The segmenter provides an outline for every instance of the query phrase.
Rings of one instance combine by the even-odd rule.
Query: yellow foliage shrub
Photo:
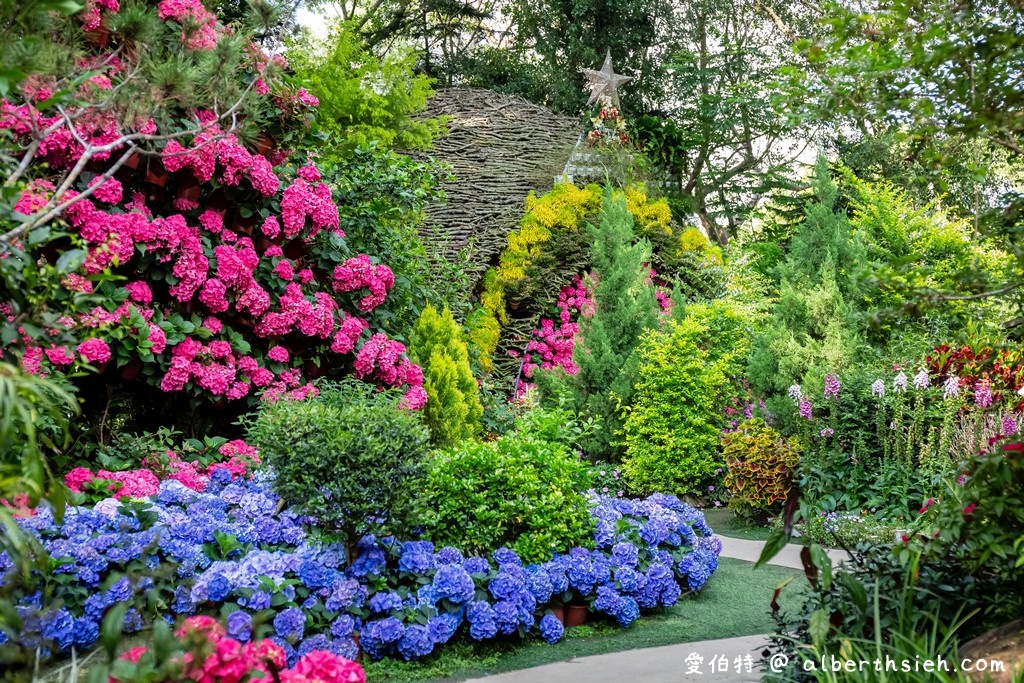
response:
[[[466,324],[469,330],[469,343],[476,348],[478,361],[482,369],[486,372],[490,372],[493,367],[493,355],[499,342],[501,327],[497,319],[491,311],[479,307],[467,317]]]
[[[671,211],[666,198],[653,201],[649,200],[643,184],[635,184],[625,188],[625,195],[628,209],[633,216],[638,234],[649,237],[655,234],[672,235],[672,229],[671,223],[672,219]]]

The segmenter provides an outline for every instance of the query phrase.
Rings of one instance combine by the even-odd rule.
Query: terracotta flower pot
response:
[[[201,187],[197,179],[190,174],[186,174],[180,180],[177,187],[177,198],[184,199],[193,202],[197,202],[201,192]]]
[[[131,381],[135,379],[139,374],[142,368],[141,362],[136,359],[133,359],[125,365],[118,368],[118,375],[122,380]]]
[[[88,44],[101,50],[105,48],[109,40],[109,30],[106,25],[105,17],[100,25],[96,30],[85,33],[85,39]]]
[[[144,182],[161,187],[166,185],[168,178],[168,173],[159,159],[151,159],[147,164]]]
[[[132,153],[125,161],[120,168],[125,169],[134,170],[138,168],[140,161],[139,155],[137,151],[133,151]]]
[[[254,141],[254,145],[257,152],[261,155],[266,156],[276,148],[276,143],[271,135],[263,131]]]
[[[237,216],[234,222],[234,228],[236,232],[251,236],[256,225],[258,217],[256,213],[248,217]]]
[[[563,624],[567,627],[573,627],[582,625],[587,621],[588,607],[585,605],[570,605],[565,605],[565,614]]]
[[[311,360],[306,363],[304,367],[304,374],[310,379],[316,379],[326,374],[327,368],[327,364],[321,359],[319,366]]]
[[[357,662],[361,662],[363,658],[363,650],[361,646],[360,638],[360,634],[352,634],[351,638],[357,646],[357,654],[355,660]]]
[[[548,608],[559,622],[565,625],[565,606],[561,603],[553,603],[548,606]]]

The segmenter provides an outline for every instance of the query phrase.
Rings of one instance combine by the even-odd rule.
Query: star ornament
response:
[[[590,96],[587,105],[591,105],[603,96],[607,96],[615,106],[619,106],[617,91],[618,86],[633,79],[613,72],[612,60],[609,47],[601,70],[582,69],[582,73],[586,76],[588,83],[587,87],[590,91]]]

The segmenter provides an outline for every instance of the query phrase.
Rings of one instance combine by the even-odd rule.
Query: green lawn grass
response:
[[[742,539],[765,541],[771,533],[771,528],[758,526],[738,516],[731,510],[726,507],[716,508],[710,507],[702,510],[708,524],[716,534]]]
[[[523,643],[481,644],[469,642],[449,643],[436,654],[418,662],[407,663],[398,660],[364,661],[369,683],[442,680],[456,681],[478,676],[531,667],[572,658],[624,650],[731,637],[770,633],[775,629],[769,613],[774,588],[788,579],[801,577],[802,573],[791,569],[767,565],[755,570],[752,563],[722,557],[718,570],[700,593],[685,597],[675,607],[645,616],[627,630],[601,622],[570,629],[562,641],[554,645],[546,645],[538,639]],[[784,608],[795,605],[796,585],[783,591],[780,602]]]

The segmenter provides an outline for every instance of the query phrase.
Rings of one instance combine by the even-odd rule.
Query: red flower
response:
[[[965,518],[970,516],[973,512],[977,505],[976,503],[971,503],[963,509],[963,514]]]
[[[919,514],[924,514],[934,502],[935,502],[933,498],[929,498],[921,509],[919,510]]]

